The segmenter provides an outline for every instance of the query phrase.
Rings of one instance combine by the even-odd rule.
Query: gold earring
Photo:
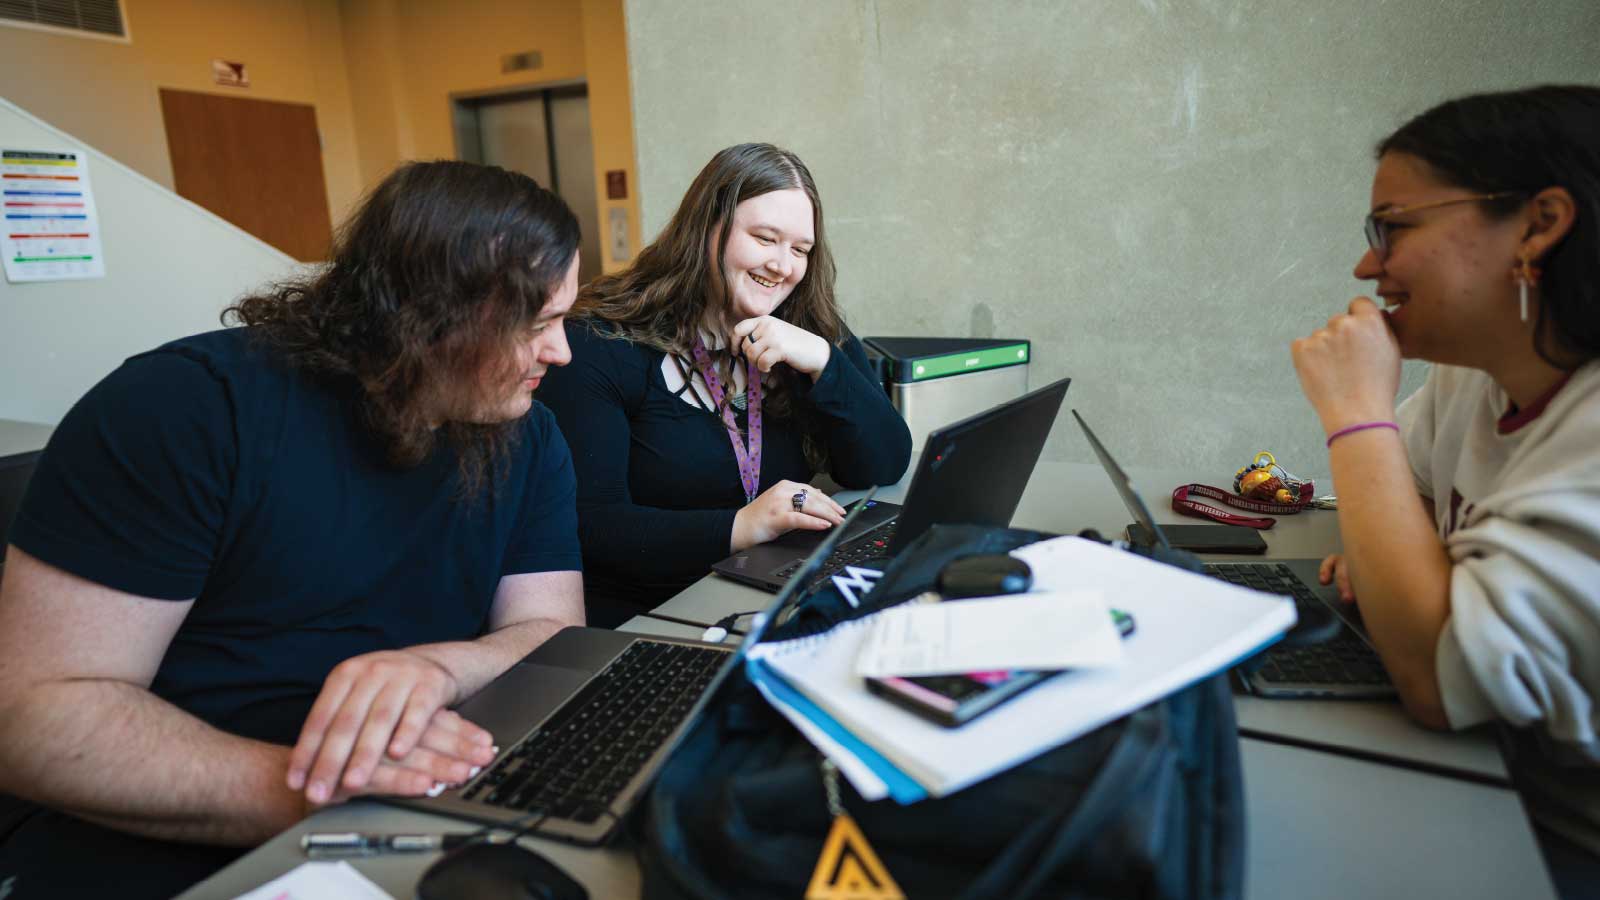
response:
[[[1519,291],[1519,305],[1521,321],[1526,322],[1528,318],[1528,296],[1530,287],[1538,284],[1541,274],[1541,270],[1533,265],[1526,249],[1519,254],[1520,263],[1512,269],[1512,278],[1518,283]]]

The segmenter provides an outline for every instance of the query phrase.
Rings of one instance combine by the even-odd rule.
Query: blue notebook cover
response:
[[[853,755],[887,786],[891,798],[903,805],[914,803],[927,797],[927,792],[924,788],[790,685],[783,677],[759,660],[746,658],[746,672],[751,681],[770,691],[772,696],[808,720]]]

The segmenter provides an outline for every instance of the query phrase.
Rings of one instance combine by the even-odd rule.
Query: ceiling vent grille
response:
[[[126,38],[126,29],[120,0],[0,0],[0,24],[30,26],[110,37]]]

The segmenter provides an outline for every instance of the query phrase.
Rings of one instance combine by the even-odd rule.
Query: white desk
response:
[[[1446,734],[1424,730],[1405,717],[1396,703],[1381,701],[1293,701],[1238,697],[1236,709],[1242,733],[1393,759],[1421,766],[1456,771],[1492,782],[1507,784],[1507,772],[1491,729],[1462,734]],[[1108,537],[1120,537],[1131,518],[1102,469],[1095,464],[1039,462],[1012,523],[1019,527],[1069,534],[1093,527]],[[706,626],[731,613],[761,609],[771,600],[770,594],[715,576],[708,576],[652,612],[672,618]],[[1204,558],[1221,561],[1321,557],[1339,547],[1336,513],[1314,510],[1281,518],[1273,529],[1263,532],[1269,548],[1265,557],[1211,555]],[[1158,522],[1198,522],[1172,511],[1168,499],[1174,487],[1196,480],[1192,472],[1172,469],[1136,469],[1130,473]],[[882,499],[897,501],[904,497],[905,481],[878,492]],[[860,492],[846,492],[839,496],[847,501]]]
[[[1393,897],[1402,900],[1440,896],[1457,898],[1550,897],[1554,896],[1517,796],[1512,791],[1248,738],[1241,741],[1247,809],[1247,896],[1255,898],[1293,897],[1307,900]],[[297,842],[309,831],[441,832],[469,829],[471,824],[364,800],[316,813],[181,896],[181,900],[226,900],[276,877],[304,861]],[[624,846],[594,850],[526,837],[522,843],[546,856],[586,885],[594,898],[638,897],[641,887],[631,848]],[[416,880],[437,855],[358,858],[351,863],[399,900],[411,897]],[[621,630],[696,638],[700,628],[640,616],[622,625]]]
[[[1247,809],[1247,896],[1254,898],[1293,898],[1297,900],[1419,900],[1423,898],[1513,898],[1554,897],[1554,892],[1518,796],[1511,791],[1325,753],[1247,739],[1240,740]]]
[[[183,900],[229,900],[283,874],[307,860],[298,846],[302,835],[309,832],[433,833],[469,831],[477,827],[472,823],[396,807],[369,800],[359,800],[323,810],[282,833],[179,896]],[[640,897],[640,880],[632,849],[624,844],[602,849],[583,848],[550,840],[522,838],[523,845],[543,855],[587,887],[592,900]],[[347,860],[397,900],[411,900],[422,873],[439,857],[437,853],[383,855]]]
[[[1307,701],[1264,701],[1241,697],[1238,705],[1248,818],[1247,895],[1254,898],[1449,897],[1457,898],[1554,897],[1553,890],[1519,799],[1510,789],[1345,755],[1340,750],[1408,763],[1443,766],[1489,782],[1503,781],[1507,773],[1490,734],[1442,735],[1410,725],[1396,704]],[[310,830],[428,831],[461,830],[462,822],[362,801],[318,813],[183,895],[184,900],[232,897],[279,875],[301,862],[298,837]],[[1070,533],[1088,526],[1116,536],[1130,519],[1100,468],[1092,464],[1040,463],[1014,521],[1018,526]],[[548,841],[524,839],[588,886],[594,898],[639,896],[638,875],[630,849],[586,850]],[[710,576],[661,606],[657,613],[706,625],[731,612],[763,608],[772,595]],[[1337,546],[1335,514],[1312,512],[1285,518],[1267,536],[1270,557],[1320,556]],[[410,898],[416,879],[434,856],[367,858],[353,863],[397,898]],[[1132,473],[1160,521],[1180,520],[1165,501],[1172,488],[1191,479],[1182,471],[1146,470]],[[621,629],[696,639],[703,627],[638,616]],[[890,501],[903,496],[904,484],[880,493]]]
[[[7,419],[0,419],[0,458],[16,454],[33,452],[43,449],[54,430],[53,426]]]

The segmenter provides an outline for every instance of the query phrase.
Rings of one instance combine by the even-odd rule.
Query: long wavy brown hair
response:
[[[802,189],[812,204],[814,239],[804,277],[772,315],[840,345],[847,333],[834,296],[835,264],[825,235],[823,209],[812,175],[795,153],[764,143],[745,143],[719,151],[694,179],[673,217],[655,241],[641,251],[631,268],[595,279],[581,291],[572,315],[592,325],[608,324],[596,332],[651,346],[693,367],[690,350],[701,324],[728,308],[730,291],[723,274],[723,256],[739,202],[778,190]],[[764,401],[771,414],[784,417],[792,411],[793,373],[779,377]],[[734,357],[727,349],[711,356],[724,384],[730,384]],[[823,461],[815,441],[806,440],[807,460],[820,469]]]
[[[517,424],[471,422],[470,410],[480,408],[515,364],[515,344],[565,277],[579,245],[579,225],[566,203],[526,175],[454,160],[403,164],[374,189],[338,233],[327,268],[305,278],[277,284],[270,291],[241,299],[222,312],[223,324],[241,323],[295,368],[324,380],[356,383],[359,415],[395,467],[413,467],[428,458],[442,441],[457,452],[461,493],[470,498],[492,482],[521,430]]]

